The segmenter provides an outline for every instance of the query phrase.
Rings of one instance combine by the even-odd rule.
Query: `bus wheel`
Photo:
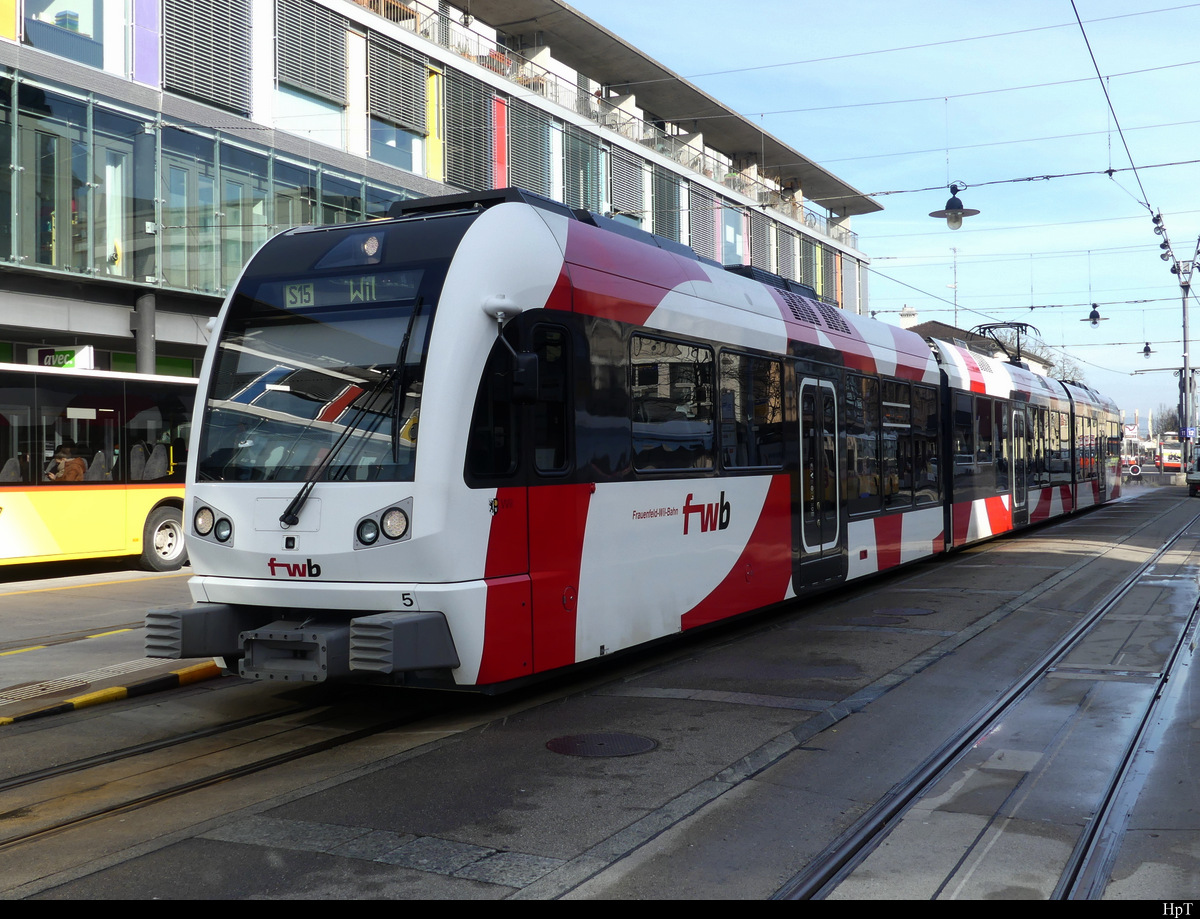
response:
[[[181,511],[173,508],[163,507],[153,511],[147,520],[143,536],[143,547],[141,562],[146,569],[158,571],[172,571],[181,567],[187,560],[183,531]]]

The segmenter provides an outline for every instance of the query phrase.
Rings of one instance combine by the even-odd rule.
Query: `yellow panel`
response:
[[[89,558],[139,554],[142,550],[142,537],[147,517],[158,503],[169,496],[182,500],[183,490],[179,485],[163,486],[154,485],[125,487],[112,485],[77,486],[65,485],[30,488],[0,488],[0,564],[74,558]]]
[[[0,38],[16,41],[18,17],[17,4],[16,0],[0,0]]]
[[[425,140],[425,176],[437,182],[444,182],[444,133],[441,112],[441,96],[442,74],[438,71],[430,69],[427,76],[427,103],[426,120],[427,134]]]

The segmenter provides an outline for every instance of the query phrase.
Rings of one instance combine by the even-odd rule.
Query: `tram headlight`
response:
[[[194,516],[194,528],[197,533],[202,536],[208,536],[213,529],[215,521],[215,516],[212,510],[207,507],[201,507],[196,512]]]
[[[379,526],[373,518],[366,518],[359,522],[356,532],[359,542],[365,545],[371,545],[375,543],[379,536],[380,530]]]
[[[407,533],[409,522],[407,514],[399,508],[394,507],[387,510],[381,518],[382,528],[384,535],[393,540],[400,539]]]
[[[217,520],[213,528],[213,535],[218,541],[223,543],[228,541],[232,534],[232,524],[230,520],[224,517]]]

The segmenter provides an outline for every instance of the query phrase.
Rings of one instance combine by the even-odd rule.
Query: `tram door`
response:
[[[805,377],[800,384],[801,431],[800,446],[800,475],[799,504],[801,563],[805,570],[803,577],[807,583],[834,577],[840,572],[842,563],[841,553],[840,510],[841,506],[838,422],[836,391],[831,381]]]
[[[1016,404],[1013,409],[1012,418],[1012,463],[1013,467],[1012,486],[1013,501],[1012,518],[1014,527],[1027,525],[1029,521],[1028,500],[1028,441],[1027,434],[1028,426],[1026,406],[1022,404]]]

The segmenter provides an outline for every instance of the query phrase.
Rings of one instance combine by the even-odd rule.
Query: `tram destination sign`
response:
[[[350,275],[315,277],[277,282],[265,286],[261,294],[276,306],[284,309],[296,311],[409,300],[415,298],[422,272],[419,268],[386,272],[358,273]]]

